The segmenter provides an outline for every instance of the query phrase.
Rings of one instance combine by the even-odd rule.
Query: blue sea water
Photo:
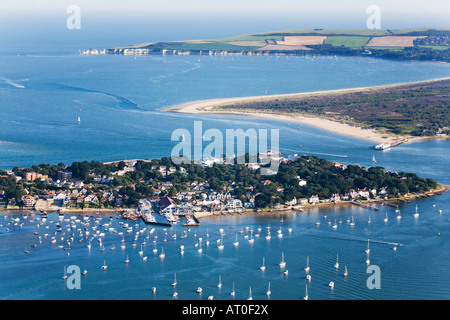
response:
[[[397,222],[395,208],[381,205],[379,212],[353,207],[310,211],[302,214],[285,214],[281,223],[280,216],[229,216],[202,220],[201,226],[188,231],[179,224],[166,230],[157,226],[154,234],[148,235],[149,227],[139,235],[136,248],[131,247],[135,233],[145,227],[142,223],[129,222],[134,232],[125,235],[126,249],[120,250],[121,235],[107,232],[104,238],[105,252],[100,252],[98,242],[94,239],[91,250],[86,249],[87,240],[78,235],[80,224],[68,231],[69,220],[62,223],[64,235],[57,233],[57,244],[52,245],[45,233],[54,234],[57,216],[50,214],[48,221],[38,227],[38,221],[21,218],[17,226],[10,222],[10,214],[0,219],[0,299],[171,299],[173,276],[177,275],[179,299],[206,299],[210,294],[219,299],[230,299],[231,285],[235,281],[236,299],[246,299],[251,286],[254,299],[266,299],[265,291],[270,280],[273,299],[302,299],[306,284],[304,266],[309,255],[312,279],[308,286],[310,299],[450,299],[449,233],[449,193],[441,196],[415,201],[400,208],[403,218]],[[263,128],[280,130],[280,150],[285,154],[304,152],[335,161],[370,166],[374,154],[378,164],[390,170],[411,172],[449,184],[449,141],[434,140],[405,144],[386,152],[374,152],[372,142],[327,132],[310,126],[238,116],[220,116],[188,115],[162,112],[163,108],[185,102],[202,99],[314,91],[415,81],[449,76],[448,64],[408,62],[349,57],[317,57],[311,60],[301,57],[117,56],[83,56],[71,54],[29,54],[3,54],[0,61],[0,168],[6,169],[43,163],[66,163],[85,160],[109,161],[127,158],[157,158],[169,155],[176,142],[170,141],[171,133],[178,128],[192,129],[195,120],[202,120],[204,128],[231,129]],[[368,290],[364,249],[371,238],[371,263],[379,266],[381,271],[381,290]],[[62,278],[64,267],[74,264],[89,272],[82,280],[82,290],[68,290]],[[247,226],[256,230],[260,225],[263,230],[252,245],[239,233],[240,247],[234,248],[235,234]],[[61,237],[70,238],[73,232],[74,239],[70,253],[57,247]],[[122,231],[121,219],[104,217],[99,225],[108,222],[118,231]],[[163,247],[167,257],[162,260],[152,252],[155,232],[158,251]],[[224,229],[224,251],[218,251],[216,241],[220,238],[219,227]],[[278,265],[283,251],[289,275],[284,276]],[[144,262],[137,253],[147,235],[147,244],[143,249],[148,259]],[[344,223],[334,230],[325,222],[342,219]],[[203,253],[199,254],[194,246],[199,237],[203,238]],[[270,224],[273,239],[265,240],[265,231]],[[417,221],[412,217],[417,203],[421,214]],[[345,222],[352,215],[357,225],[352,228]],[[340,269],[334,270],[335,255],[339,253]],[[344,264],[349,268],[349,278],[342,278]],[[393,242],[405,244],[394,253]],[[284,238],[277,238],[275,230],[283,229]],[[258,270],[265,256],[266,272]],[[185,245],[184,257],[179,254],[179,244]],[[336,282],[334,291],[327,288],[330,281]],[[195,293],[198,286],[204,287],[202,296]],[[220,276],[224,285],[220,290],[216,287]],[[109,265],[107,270],[99,269],[104,261]],[[42,242],[33,234],[36,230],[42,236]],[[386,211],[389,217],[388,224],[383,221]],[[125,265],[124,260],[128,254],[131,263]],[[189,237],[179,239],[184,230]],[[155,295],[150,291],[153,286],[158,287]],[[89,228],[96,224],[91,217]],[[209,248],[205,245],[209,233]],[[114,242],[116,250],[109,250]]]

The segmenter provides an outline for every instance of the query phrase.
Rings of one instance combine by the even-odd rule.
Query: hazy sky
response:
[[[235,35],[280,30],[316,28],[341,28],[364,29],[369,15],[366,11],[370,5],[377,5],[381,11],[381,29],[392,29],[428,27],[450,27],[450,0],[306,0],[125,0],[0,0],[0,46],[33,44],[44,45],[70,43],[74,46],[79,44],[96,43],[100,46],[110,47],[144,42],[215,38]],[[68,15],[66,11],[70,5],[79,6],[81,14],[81,28],[77,30],[68,30],[66,26]]]

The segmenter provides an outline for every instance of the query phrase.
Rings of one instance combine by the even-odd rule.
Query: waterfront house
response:
[[[314,195],[312,196],[308,199],[309,204],[310,203],[311,204],[315,204],[319,202],[320,201],[318,195]]]
[[[299,198],[297,202],[302,205],[304,205],[308,204],[308,198]]]
[[[25,207],[32,207],[35,203],[35,199],[34,197],[30,195],[27,195],[23,197],[23,202]]]
[[[341,201],[341,198],[339,194],[333,194],[330,199],[331,202],[336,202],[334,203]]]

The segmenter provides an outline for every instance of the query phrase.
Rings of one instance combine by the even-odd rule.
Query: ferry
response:
[[[391,144],[380,144],[374,147],[376,148],[374,149],[379,150],[386,150],[391,148]]]

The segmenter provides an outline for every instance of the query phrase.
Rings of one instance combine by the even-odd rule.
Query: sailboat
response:
[[[416,204],[416,212],[413,214],[414,218],[418,218],[419,216],[418,210],[418,206]]]
[[[101,268],[103,269],[107,269],[107,266],[105,261],[104,259],[104,263]]]
[[[370,246],[369,248],[370,239],[368,239],[367,245],[367,249],[365,250],[366,254],[369,254],[370,252]]]
[[[304,300],[308,300],[309,299],[308,292],[308,287],[306,283],[305,296],[303,298]]]
[[[197,249],[198,253],[202,253],[202,249],[203,250],[201,246],[201,238],[199,238],[199,249]]]
[[[339,267],[338,255],[337,253],[336,264],[335,262],[334,266],[337,270]]]
[[[266,269],[265,264],[265,257],[263,257],[263,262],[261,267],[260,265],[260,270],[263,271],[265,271],[265,267]]]
[[[235,295],[235,284],[233,281],[232,290],[233,291],[229,294],[234,297]]]
[[[345,270],[343,275],[345,279],[348,275],[348,273],[347,266],[345,266]]]
[[[221,250],[223,250],[224,246],[223,243],[223,239],[221,236],[220,240],[220,244],[218,245],[218,249]]]
[[[249,289],[249,296],[247,300],[253,300],[252,297],[251,286]]]
[[[304,267],[305,272],[309,272],[310,271],[309,260],[309,255],[307,258],[307,264],[305,268]]]
[[[370,260],[369,255],[371,254],[367,253],[366,265],[370,265]]]
[[[384,218],[384,222],[386,222],[387,224],[388,220],[388,216],[386,211],[386,217]]]
[[[279,264],[280,268],[284,268],[286,266],[286,262],[284,260],[284,254],[282,251],[282,259],[280,263]]]
[[[129,258],[127,254],[127,259],[125,261],[126,264],[130,263],[129,262]]]
[[[398,209],[395,211],[398,212],[397,219],[398,220],[400,220],[402,218],[401,215],[400,210]]]
[[[250,230],[250,235],[251,233],[250,238],[248,241],[251,245],[252,244],[254,243],[254,240],[252,236],[253,232],[253,230]]]
[[[266,293],[267,296],[270,296],[271,295],[270,282],[270,280],[268,284],[268,289]]]
[[[354,227],[355,225],[355,223],[352,215],[352,219],[349,225],[351,226],[349,227]]]
[[[372,162],[375,163],[377,162],[374,155],[373,154]]]
[[[162,247],[161,251],[162,251],[160,255],[158,256],[162,259],[165,258],[165,255],[163,247]]]
[[[174,282],[172,283],[172,287],[176,287],[177,286],[176,273],[174,273]]]
[[[80,124],[81,122],[80,116],[78,116],[77,123]]]
[[[232,244],[236,247],[240,245],[239,244],[237,237],[238,236],[236,233],[236,241]]]
[[[220,274],[219,276],[219,281],[218,285],[217,285],[219,289],[222,287],[221,276]]]

